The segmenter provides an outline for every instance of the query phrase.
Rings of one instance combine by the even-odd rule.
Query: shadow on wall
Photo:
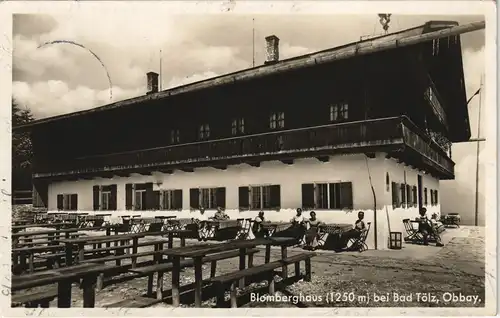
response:
[[[463,183],[453,180],[441,181],[440,187],[441,193],[441,212],[443,216],[449,213],[459,213],[461,217],[461,224],[466,225],[475,225],[475,189],[471,189],[470,186],[465,186]],[[479,191],[478,198],[478,226],[485,226],[485,196]]]

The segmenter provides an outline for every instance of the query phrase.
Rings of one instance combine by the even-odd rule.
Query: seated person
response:
[[[276,235],[283,236],[293,237],[297,239],[297,242],[300,242],[304,236],[306,228],[306,221],[303,215],[302,214],[302,210],[301,208],[297,208],[296,213],[296,215],[291,219],[292,227],[286,230],[281,232]]]
[[[229,218],[229,217],[225,212],[223,208],[219,207],[218,206],[217,211],[212,219],[217,221],[228,220]]]
[[[264,211],[260,211],[258,215],[254,220],[252,227],[252,231],[255,237],[263,237],[266,235],[265,234],[262,228],[262,223],[265,222]]]
[[[292,218],[290,222],[295,226],[298,225],[303,225],[305,219],[303,215],[302,214],[302,210],[301,208],[297,208],[296,213],[296,215]]]
[[[197,225],[198,233],[198,239],[199,241],[208,239],[206,237],[206,236],[208,229],[208,225],[205,221],[209,220],[208,216],[205,213],[205,208],[201,206],[199,212],[201,213],[197,216],[192,218],[193,222],[193,223]]]
[[[358,239],[366,228],[366,226],[363,220],[364,220],[364,212],[359,210],[358,215],[358,219],[355,221],[354,228],[341,234],[340,243],[340,248],[345,248],[350,239]]]
[[[304,247],[305,249],[314,250],[317,248],[319,236],[319,226],[324,223],[317,219],[316,215],[317,214],[313,211],[310,212],[310,217],[308,221],[309,227],[305,235],[306,246]]]
[[[426,213],[427,212],[426,208],[421,208],[419,212],[420,216],[415,219],[419,222],[419,232],[423,235],[424,245],[429,245],[428,241],[429,237],[429,235],[432,235],[436,240],[436,246],[441,247],[445,245],[441,243],[441,239],[436,229],[430,220],[427,218]]]

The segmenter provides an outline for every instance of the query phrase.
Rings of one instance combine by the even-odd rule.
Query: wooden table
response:
[[[320,228],[324,233],[331,234],[337,234],[339,235],[352,229],[353,229],[353,225],[352,224],[338,223],[327,223],[329,224],[324,224],[319,226],[319,230]]]
[[[64,226],[71,225],[71,223],[67,222],[60,222],[58,223],[52,223],[46,224],[48,223],[36,224],[32,224],[34,223],[29,224],[15,225],[11,226],[11,229],[13,233],[14,233],[25,230],[28,228],[32,228],[41,227],[39,228],[48,227],[55,227],[53,228],[59,229],[63,227]]]
[[[110,243],[114,242],[117,247],[119,242],[121,245],[125,245],[125,242],[132,240],[133,249],[136,254],[137,250],[138,239],[146,235],[143,233],[137,233],[133,234],[126,234],[99,236],[90,236],[82,238],[68,239],[61,239],[60,242],[66,245],[64,249],[66,255],[65,259],[67,266],[71,266],[73,263],[73,255],[76,245],[76,249],[78,252],[78,261],[84,260],[85,249],[85,245],[94,244],[100,244],[107,243],[110,247]]]
[[[97,276],[102,273],[115,269],[116,266],[99,264],[83,264],[74,266],[61,268],[56,270],[49,270],[31,274],[12,277],[11,289],[13,292],[35,287],[43,286],[58,283],[58,308],[67,308],[71,307],[71,297],[72,281],[82,279],[83,299],[83,308],[95,308],[95,287]]]
[[[202,245],[174,248],[163,251],[163,254],[172,258],[173,265],[172,276],[172,298],[173,306],[179,306],[180,302],[179,284],[180,276],[180,261],[181,257],[193,257],[195,273],[195,307],[201,307],[202,296],[202,259],[205,255],[240,249],[240,259],[239,270],[245,269],[245,253],[246,249],[255,247],[261,245],[266,245],[265,263],[269,263],[270,259],[270,249],[271,245],[281,245],[282,258],[287,258],[287,248],[289,244],[295,241],[295,238],[281,238],[260,238],[252,240],[241,240],[218,244]],[[284,265],[282,271],[283,278],[287,278],[287,266]]]
[[[200,228],[204,230],[200,233],[200,238],[205,239],[214,237],[217,231],[220,230],[228,229],[233,228],[241,228],[241,224],[236,220],[226,219],[228,220],[208,220],[200,221]]]
[[[185,226],[189,224],[193,224],[193,218],[173,218],[171,219],[167,219],[167,229],[181,229],[185,228]]]

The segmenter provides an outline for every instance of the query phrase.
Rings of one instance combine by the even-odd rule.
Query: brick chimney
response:
[[[158,91],[158,80],[159,74],[154,72],[148,72],[147,75],[147,94],[157,93]]]
[[[266,59],[265,64],[270,64],[275,63],[279,61],[279,39],[276,35],[271,35],[265,38],[266,42]]]

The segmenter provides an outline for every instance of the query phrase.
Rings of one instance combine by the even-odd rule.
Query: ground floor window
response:
[[[432,190],[431,188],[430,192],[431,196],[431,205],[433,206],[438,205],[438,190]]]
[[[93,204],[94,210],[99,211],[108,211],[117,209],[117,196],[116,198],[117,190],[117,186],[115,183],[114,185],[98,186],[93,186]]]
[[[78,208],[77,203],[78,205],[78,195],[76,194],[58,194],[57,197],[57,209],[59,210],[72,211],[76,211]]]
[[[225,187],[216,187],[212,188],[190,188],[190,207],[193,209],[198,209],[202,207],[206,209],[215,209],[219,207],[225,208],[226,202],[226,198]]]
[[[145,210],[155,210],[159,209],[159,191],[153,191],[153,183],[143,183],[141,184],[126,184],[125,189],[125,202],[127,210],[136,210],[140,211]]]
[[[353,209],[353,203],[352,182],[337,182],[335,183],[314,183],[302,184],[302,206],[306,209]]]
[[[245,186],[239,187],[239,206],[240,210],[265,210],[280,209],[281,203],[280,189],[280,185],[253,185],[249,186]]]
[[[399,184],[395,182],[392,182],[392,202],[393,208],[403,207],[404,208],[417,207],[418,203],[418,191],[417,186],[412,186],[408,184]],[[426,189],[424,192],[424,199],[426,203],[427,201]]]
[[[165,190],[161,191],[160,198],[160,209],[163,210],[181,210],[182,208],[182,191],[181,189],[178,189],[174,190]]]

